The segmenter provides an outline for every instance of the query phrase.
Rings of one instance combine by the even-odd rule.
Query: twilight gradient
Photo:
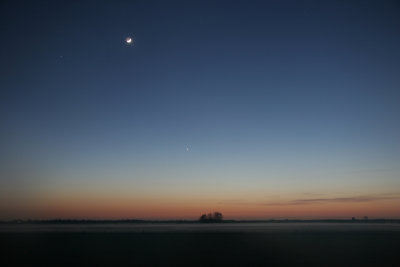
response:
[[[227,218],[346,218],[362,216],[400,218],[400,5],[395,1],[197,1],[161,1],[57,2],[26,2],[6,1],[0,5],[0,72],[0,219],[31,218],[196,218],[202,213],[219,209]],[[135,40],[134,45],[127,45],[125,39],[129,36]]]

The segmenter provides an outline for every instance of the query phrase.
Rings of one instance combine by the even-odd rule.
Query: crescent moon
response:
[[[127,37],[126,40],[125,40],[127,44],[132,44],[133,43],[133,39],[131,37]]]

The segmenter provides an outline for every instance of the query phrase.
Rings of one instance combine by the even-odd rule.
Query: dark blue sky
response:
[[[398,184],[400,148],[400,5],[397,1],[86,1],[72,3],[68,1],[4,1],[0,6],[0,81],[1,93],[0,97],[2,184],[10,183],[13,170],[32,165],[40,178],[31,178],[39,188],[46,180],[59,181],[53,189],[57,190],[64,180],[82,180],[82,172],[88,175],[87,181],[108,184],[108,179],[99,179],[97,173],[106,167],[112,177],[124,184],[121,172],[133,173],[130,182],[136,186],[144,175],[155,181],[174,181],[185,184],[185,191],[195,190],[193,184],[183,182],[205,179],[204,186],[220,181],[220,185],[237,184],[240,176],[250,180],[258,188],[282,179],[288,183],[300,175],[305,189],[319,179],[328,179],[339,188],[370,188],[379,184],[385,190]],[[351,178],[340,173],[367,172],[371,169],[387,171],[365,181],[363,175]],[[134,46],[124,43],[127,36],[134,37]],[[325,192],[324,181],[314,190]],[[64,173],[63,178],[54,178],[53,173]],[[282,184],[279,192],[286,192]]]

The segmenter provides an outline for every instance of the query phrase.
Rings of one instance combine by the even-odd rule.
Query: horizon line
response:
[[[31,223],[62,222],[113,222],[192,222],[201,222],[197,219],[135,219],[133,218],[127,219],[70,219],[52,218],[54,219],[20,219],[0,220],[0,223]],[[366,222],[389,221],[396,221],[400,222],[400,218],[370,218],[366,217],[360,218],[353,217],[348,219],[323,218],[317,219],[291,219],[287,218],[279,219],[225,219],[221,222],[325,222],[330,222],[334,221],[339,222]]]

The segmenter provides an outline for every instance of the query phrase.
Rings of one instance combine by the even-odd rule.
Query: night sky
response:
[[[0,219],[29,218],[122,218],[193,219],[206,212],[218,210],[228,218],[267,219],[276,218],[346,218],[365,216],[372,218],[400,218],[400,3],[396,1],[73,1],[1,1],[0,9]],[[133,43],[126,43],[126,37],[132,37]]]

